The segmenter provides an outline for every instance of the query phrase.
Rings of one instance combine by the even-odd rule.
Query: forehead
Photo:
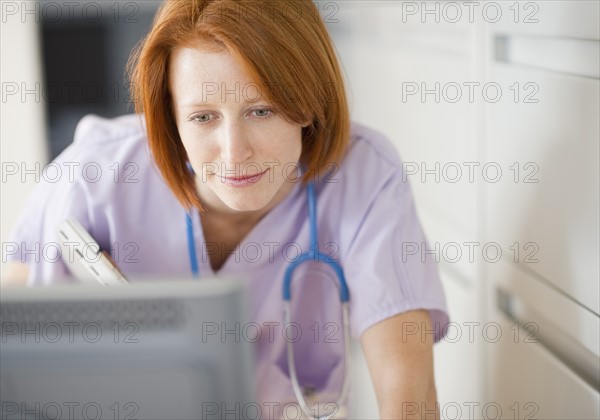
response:
[[[182,46],[173,50],[169,64],[169,88],[174,101],[180,106],[192,106],[216,102],[255,103],[262,100],[268,101],[268,93],[263,85],[255,82],[246,70],[243,62],[224,49],[216,49],[212,46],[194,46]]]
[[[181,76],[200,74],[208,76],[219,77],[245,76],[242,64],[237,62],[235,58],[225,50],[208,50],[198,47],[185,46],[176,48],[173,52],[171,57],[170,66],[173,71]]]
[[[232,55],[225,50],[214,51],[199,47],[185,46],[176,48],[172,53],[169,65],[170,78],[169,82],[172,88],[176,88],[182,84],[195,83],[237,83],[248,84],[254,82],[246,70],[243,64]],[[185,86],[185,88],[190,88],[190,86]]]

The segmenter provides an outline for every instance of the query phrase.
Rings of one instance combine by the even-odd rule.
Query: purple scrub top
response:
[[[74,142],[50,165],[29,199],[9,240],[18,245],[18,252],[8,256],[8,260],[25,262],[30,268],[29,285],[45,285],[72,280],[58,253],[57,225],[69,216],[78,219],[102,247],[109,250],[126,277],[191,276],[184,209],[164,182],[150,155],[142,117],[136,114],[107,120],[90,114],[77,125]],[[352,337],[358,339],[367,328],[391,316],[414,309],[428,309],[432,320],[436,342],[442,339],[449,321],[444,293],[434,258],[422,259],[413,249],[430,248],[417,215],[412,193],[397,150],[383,134],[353,121],[349,149],[339,168],[331,174],[323,173],[315,180],[319,250],[339,260],[343,268],[350,292],[350,327]],[[298,323],[296,330],[284,329],[283,319],[282,282],[286,268],[297,255],[309,249],[309,226],[305,190],[298,181],[288,196],[256,224],[216,274],[211,267],[207,250],[220,244],[205,243],[198,212],[194,212],[192,218],[199,269],[202,276],[236,276],[250,283],[251,318],[261,329],[261,338],[256,344],[258,397],[264,403],[295,401],[288,373],[286,354],[286,338],[301,334],[295,345],[296,361],[300,384],[313,386],[319,392],[335,396],[340,389],[343,370],[343,331],[341,327],[339,296],[333,272],[323,264],[309,263],[296,270],[292,284],[293,320]]]

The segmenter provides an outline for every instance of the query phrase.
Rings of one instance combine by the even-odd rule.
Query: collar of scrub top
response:
[[[308,214],[310,230],[310,247],[308,251],[303,253],[290,263],[285,273],[283,289],[283,298],[286,302],[291,300],[291,283],[294,270],[302,263],[308,261],[322,262],[328,264],[334,271],[338,277],[340,289],[340,299],[343,303],[349,301],[349,292],[343,271],[339,263],[330,256],[320,252],[318,246],[317,215],[317,201],[315,191],[314,183],[310,181],[306,185],[308,206]],[[192,273],[195,278],[199,278],[200,276],[194,237],[193,224],[190,212],[186,212],[186,225],[189,257]],[[192,176],[196,175],[189,161],[185,163]],[[303,175],[306,171],[306,167],[301,165]]]

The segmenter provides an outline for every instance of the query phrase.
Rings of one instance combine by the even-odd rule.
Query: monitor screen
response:
[[[202,279],[201,281],[179,280],[144,282],[137,281],[122,287],[87,285],[3,289],[0,299],[1,346],[0,359],[0,401],[2,405],[2,418],[189,419],[230,417],[243,418],[251,415],[254,398],[252,347],[238,333],[246,320],[246,293],[242,282],[231,279]]]

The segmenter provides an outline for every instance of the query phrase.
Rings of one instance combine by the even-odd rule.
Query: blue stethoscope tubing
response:
[[[316,212],[317,202],[313,182],[308,182],[306,187],[308,202],[308,211],[310,231],[310,247],[308,251],[303,253],[294,259],[287,268],[284,277],[283,284],[284,318],[286,325],[290,325],[292,321],[291,312],[291,284],[294,271],[303,263],[311,261],[325,263],[335,272],[338,280],[339,294],[341,305],[344,334],[344,376],[341,391],[331,413],[316,417],[307,404],[299,383],[295,365],[293,343],[287,339],[287,357],[291,381],[294,393],[304,414],[310,418],[324,420],[331,418],[344,403],[349,391],[350,347],[349,320],[349,291],[341,265],[328,255],[319,252],[317,237],[317,217]],[[192,218],[189,212],[186,212],[186,225],[189,257],[193,276],[199,279],[199,269],[194,238]]]

